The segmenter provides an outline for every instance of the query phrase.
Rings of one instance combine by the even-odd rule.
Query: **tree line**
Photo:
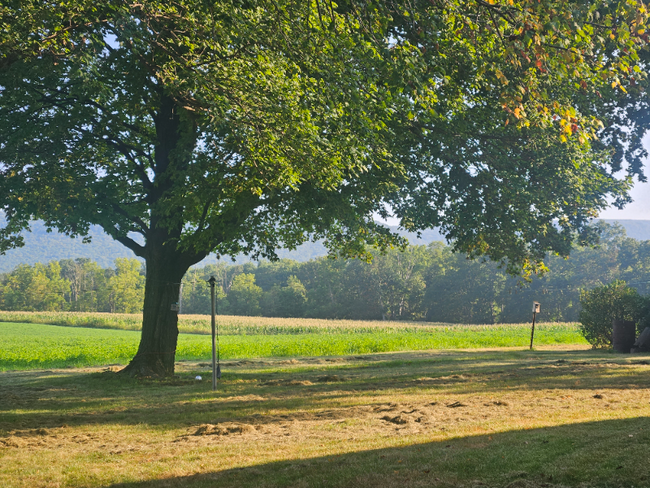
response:
[[[144,293],[144,270],[142,265],[137,259],[127,258],[116,258],[114,268],[102,268],[95,262],[87,258],[55,260],[47,264],[37,263],[33,265],[21,264],[12,271],[0,276],[0,309],[12,311],[66,311],[89,312],[133,313],[142,312]]]
[[[529,320],[533,300],[542,302],[541,320],[558,321],[577,321],[580,310],[580,292],[621,279],[647,295],[650,285],[650,241],[640,241],[626,237],[623,227],[600,223],[602,237],[600,247],[577,247],[568,259],[550,255],[545,262],[548,272],[527,282],[510,276],[494,262],[468,259],[440,242],[394,250],[376,256],[369,264],[362,260],[319,258],[304,263],[286,259],[272,262],[237,264],[221,263],[190,269],[183,280],[179,302],[182,314],[210,314],[210,292],[207,280],[213,275],[217,280],[217,308],[219,314],[371,320],[420,320],[465,323],[509,323]],[[23,265],[0,277],[0,307],[4,310],[60,310],[134,313],[141,311],[143,306],[144,270],[139,260],[122,258],[116,260],[114,269],[103,269],[89,259],[63,260],[47,264]]]

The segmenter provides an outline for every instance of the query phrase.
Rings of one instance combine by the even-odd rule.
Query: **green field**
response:
[[[222,335],[219,340],[221,359],[232,359],[278,357],[305,357],[347,355],[415,350],[508,347],[525,347],[529,344],[530,328],[524,325],[502,325],[498,326],[445,326],[402,328],[378,328],[361,331],[350,329],[311,328],[307,333],[279,333],[276,329],[260,328],[257,334]],[[0,371],[42,368],[56,368],[126,364],[136,353],[140,332],[132,331],[1,322],[0,327]],[[575,324],[540,324],[536,328],[535,345],[561,344],[587,344]],[[180,334],[176,360],[206,360],[210,358],[211,348],[209,336],[198,334]]]
[[[76,321],[74,326],[0,321],[0,487],[25,488],[36,486],[151,488],[176,487],[214,488],[347,487],[354,486],[419,487],[562,488],[650,486],[650,469],[637,462],[650,454],[650,434],[645,427],[650,414],[650,363],[647,355],[631,356],[590,349],[574,323],[537,324],[535,340],[538,350],[529,351],[530,325],[466,325],[328,321],[219,317],[227,333],[219,339],[224,375],[213,393],[209,369],[210,337],[203,333],[180,333],[175,377],[161,380],[131,378],[105,371],[73,368],[126,364],[136,352],[140,331],[82,327],[83,315],[54,314],[49,320]],[[103,316],[104,327],[137,323],[137,316],[118,317]],[[182,324],[183,329],[204,328],[205,317],[196,317]],[[29,315],[35,320],[44,320],[44,315]]]

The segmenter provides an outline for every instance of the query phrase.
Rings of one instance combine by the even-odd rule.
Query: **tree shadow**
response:
[[[440,486],[532,488],[578,486],[583,487],[650,486],[650,466],[643,461],[650,453],[650,431],[647,417],[592,422],[457,438],[437,442],[419,443],[396,447],[355,451],[342,454],[286,460],[223,470],[214,470],[188,476],[112,484],[109,488],[217,487],[221,488],[272,487],[408,487]],[[216,457],[219,443],[215,440]]]
[[[312,359],[289,361],[232,361],[224,363],[224,375],[216,393],[210,392],[211,376],[203,369],[194,370],[188,365],[178,378],[165,381],[131,380],[111,373],[47,372],[2,373],[10,381],[0,382],[0,431],[8,431],[87,425],[156,425],[174,427],[235,421],[259,424],[281,422],[293,417],[328,415],[333,419],[350,415],[340,403],[352,395],[365,394],[368,408],[381,407],[383,400],[372,399],[372,394],[420,392],[433,397],[452,394],[464,399],[478,394],[502,394],[507,387],[508,391],[593,390],[650,388],[650,375],[637,374],[650,370],[648,357],[632,357],[594,351],[436,351],[428,352],[383,354],[343,359],[342,363],[322,361],[316,364]],[[282,417],[262,413],[281,410],[287,413]],[[204,377],[203,382],[193,379],[198,372]]]

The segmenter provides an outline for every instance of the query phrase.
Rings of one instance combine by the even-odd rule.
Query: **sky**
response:
[[[621,210],[611,207],[602,212],[599,217],[603,219],[624,220],[650,220],[650,183],[642,183],[636,182],[630,194],[633,201]],[[646,165],[645,172],[650,175],[650,165]]]
[[[634,200],[621,210],[612,207],[602,212],[599,217],[603,219],[626,220],[650,220],[650,161],[646,160],[644,163],[644,172],[649,181],[648,183],[642,183],[635,181],[634,187],[629,194]],[[650,154],[650,134],[646,134],[643,140],[644,147]],[[624,173],[621,171],[618,176]]]

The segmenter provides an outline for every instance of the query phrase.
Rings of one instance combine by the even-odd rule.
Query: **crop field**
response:
[[[343,327],[337,323],[332,329],[321,325],[303,324],[303,319],[292,319],[293,325],[270,325],[263,322],[258,326],[251,324],[240,326],[232,323],[222,328],[230,332],[219,337],[220,355],[224,360],[278,357],[312,357],[439,349],[456,349],[502,347],[525,347],[530,341],[530,324],[494,326],[404,326],[375,326]],[[77,367],[126,364],[136,352],[140,333],[136,331],[0,322],[0,371],[20,369]],[[536,325],[535,344],[539,346],[553,344],[586,344],[575,324],[549,324]],[[207,335],[182,333],[179,337],[177,361],[206,360],[211,357],[211,342]]]
[[[377,329],[385,330],[426,328],[451,325],[444,323],[336,320],[234,316],[217,315],[217,321],[223,334],[237,335],[325,333],[347,333],[377,331]],[[125,330],[141,330],[142,314],[120,314],[69,312],[14,312],[0,311],[0,322],[33,323],[78,327],[103,328]],[[194,315],[180,314],[179,319],[179,329],[181,333],[209,334],[211,325],[210,315]]]
[[[258,317],[217,315],[217,323],[223,335],[259,335],[316,333],[317,334],[340,334],[369,333],[401,331],[427,331],[445,329],[480,331],[485,330],[491,331],[498,335],[508,334],[514,330],[519,331],[526,328],[530,331],[530,323],[490,325],[471,325],[434,322],[370,321]],[[64,312],[14,312],[0,311],[0,322],[27,323],[57,325],[72,327],[97,328],[139,331],[141,328],[142,314],[123,314]],[[179,319],[179,332],[191,334],[210,334],[211,320],[210,315],[190,315],[180,314]],[[566,332],[572,334],[573,340],[580,340],[577,323],[536,323],[536,328]]]

